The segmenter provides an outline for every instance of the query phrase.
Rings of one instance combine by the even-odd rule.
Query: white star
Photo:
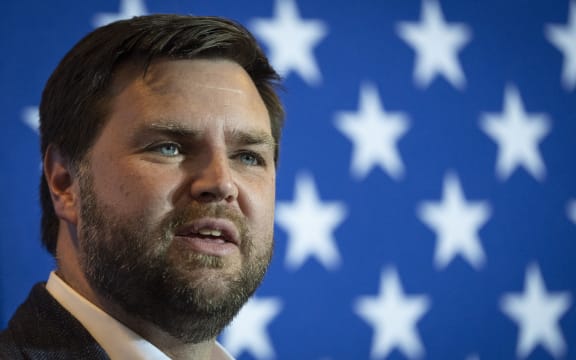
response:
[[[555,46],[563,53],[564,59],[562,74],[562,82],[565,89],[569,91],[574,89],[576,86],[576,2],[572,1],[570,3],[570,13],[568,21],[565,26],[557,25],[548,25],[546,29],[546,36],[551,43]]]
[[[397,347],[406,357],[413,358],[421,357],[425,352],[415,325],[429,308],[429,299],[425,296],[406,296],[396,270],[388,269],[381,273],[379,296],[365,296],[358,299],[354,306],[354,311],[374,328],[374,332],[371,350],[371,359],[384,358]]]
[[[39,111],[38,107],[30,106],[29,107],[25,107],[22,111],[22,121],[34,131],[37,133],[39,132],[40,120],[39,115]]]
[[[346,217],[346,209],[343,203],[337,202],[321,202],[317,193],[313,178],[305,173],[296,176],[295,193],[295,198],[293,202],[278,202],[276,214],[276,223],[288,233],[288,240],[286,262],[287,268],[294,269],[300,268],[307,258],[313,256],[328,269],[332,270],[338,267],[341,261],[333,233],[335,229]]]
[[[336,114],[336,127],[354,143],[353,157],[351,165],[351,171],[353,176],[358,179],[365,178],[374,166],[379,166],[393,178],[398,179],[404,175],[404,166],[397,150],[397,143],[402,135],[409,129],[409,123],[405,114],[398,112],[385,112],[381,104],[376,87],[371,84],[363,84],[360,89],[359,112],[340,112]]]
[[[273,346],[266,329],[269,323],[280,313],[282,306],[280,300],[275,298],[268,298],[264,299],[253,297],[247,302],[233,321],[225,330],[221,337],[222,344],[234,357],[238,357],[245,351],[251,353],[254,358],[259,359],[271,359],[275,357]]]
[[[569,219],[576,224],[576,200],[573,200],[569,202],[567,206],[567,214]]]
[[[435,253],[435,264],[437,268],[444,268],[453,260],[456,255],[460,255],[464,258],[476,269],[481,268],[485,261],[485,255],[480,243],[478,232],[490,216],[490,206],[485,202],[467,202],[465,198],[458,179],[456,175],[449,174],[444,178],[443,195],[441,202],[424,202],[418,209],[418,215],[421,221],[425,223],[437,233],[437,241]]]
[[[542,181],[545,176],[545,166],[538,150],[538,145],[550,130],[549,121],[545,114],[529,114],[525,112],[523,103],[520,94],[515,86],[507,86],[505,91],[504,108],[501,114],[488,113],[483,116],[480,125],[483,131],[497,143],[499,148],[496,170],[499,178],[504,181],[514,172],[517,167],[522,166],[536,179]]]
[[[427,87],[436,75],[442,75],[455,87],[461,89],[465,86],[466,80],[457,57],[457,53],[471,39],[471,34],[467,26],[460,24],[449,24],[445,22],[441,8],[436,0],[424,0],[422,7],[422,18],[420,23],[404,22],[400,23],[397,29],[398,36],[410,45],[417,53],[416,65],[414,73],[416,84],[421,87]]]
[[[501,310],[516,322],[519,327],[519,334],[517,348],[517,356],[521,358],[527,357],[537,345],[541,345],[552,355],[556,358],[560,357],[566,352],[566,345],[559,324],[560,318],[570,308],[572,300],[569,292],[548,293],[545,286],[541,273],[537,264],[531,264],[526,271],[524,294],[507,294],[501,300]]]
[[[112,22],[124,19],[129,19],[136,16],[146,15],[147,12],[144,0],[121,0],[120,9],[120,13],[99,13],[94,16],[93,23],[93,27],[98,27],[106,25]]]
[[[276,0],[274,19],[257,19],[253,20],[250,27],[255,34],[263,40],[270,50],[270,60],[275,69],[284,77],[288,76],[291,71],[298,73],[309,85],[318,85],[321,81],[321,75],[313,54],[313,49],[327,33],[327,26],[321,20],[301,20],[295,0]]]

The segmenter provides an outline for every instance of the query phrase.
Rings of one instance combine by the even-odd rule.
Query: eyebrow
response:
[[[249,132],[240,130],[236,130],[229,133],[228,135],[232,142],[239,146],[262,145],[268,148],[273,151],[277,146],[277,144],[273,137],[269,133],[262,131],[257,131]]]
[[[196,130],[182,125],[178,123],[172,122],[156,122],[148,125],[142,130],[145,132],[154,132],[161,133],[167,135],[181,137],[189,137],[196,138],[200,136],[200,133]]]
[[[160,136],[164,137],[168,139],[172,139],[184,142],[195,141],[199,139],[201,134],[197,131],[191,128],[183,126],[173,121],[167,121],[165,122],[157,122],[144,124],[138,127],[129,135],[131,143],[138,147],[145,145],[150,138]]]

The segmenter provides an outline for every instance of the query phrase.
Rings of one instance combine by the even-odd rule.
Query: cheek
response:
[[[166,172],[161,172],[156,169],[151,169],[146,166],[131,166],[119,164],[118,166],[109,166],[105,171],[95,172],[94,181],[94,189],[98,198],[105,204],[114,208],[121,214],[139,214],[151,216],[160,213],[165,213],[173,208],[172,197],[177,185],[167,180],[177,178]]]
[[[274,219],[275,201],[275,182],[273,177],[269,181],[256,184],[246,187],[241,193],[239,200],[242,211],[252,224],[254,230],[266,234],[272,231]]]

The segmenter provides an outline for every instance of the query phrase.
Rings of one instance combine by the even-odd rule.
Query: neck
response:
[[[215,345],[215,339],[211,339],[200,343],[186,343],[168,333],[149,321],[141,319],[126,313],[120,306],[110,301],[99,296],[97,305],[104,311],[154,345],[166,354],[172,359],[178,360],[181,359],[190,359],[209,360]]]

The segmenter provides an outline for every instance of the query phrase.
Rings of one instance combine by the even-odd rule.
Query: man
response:
[[[215,339],[257,288],[265,273],[272,254],[276,162],[284,112],[274,89],[278,77],[247,30],[230,21],[217,18],[168,15],[152,15],[114,23],[90,33],[69,52],[47,82],[40,108],[42,149],[44,172],[41,185],[43,243],[56,259],[57,267],[46,284],[37,284],[0,335],[0,358],[17,359],[231,359]]]

